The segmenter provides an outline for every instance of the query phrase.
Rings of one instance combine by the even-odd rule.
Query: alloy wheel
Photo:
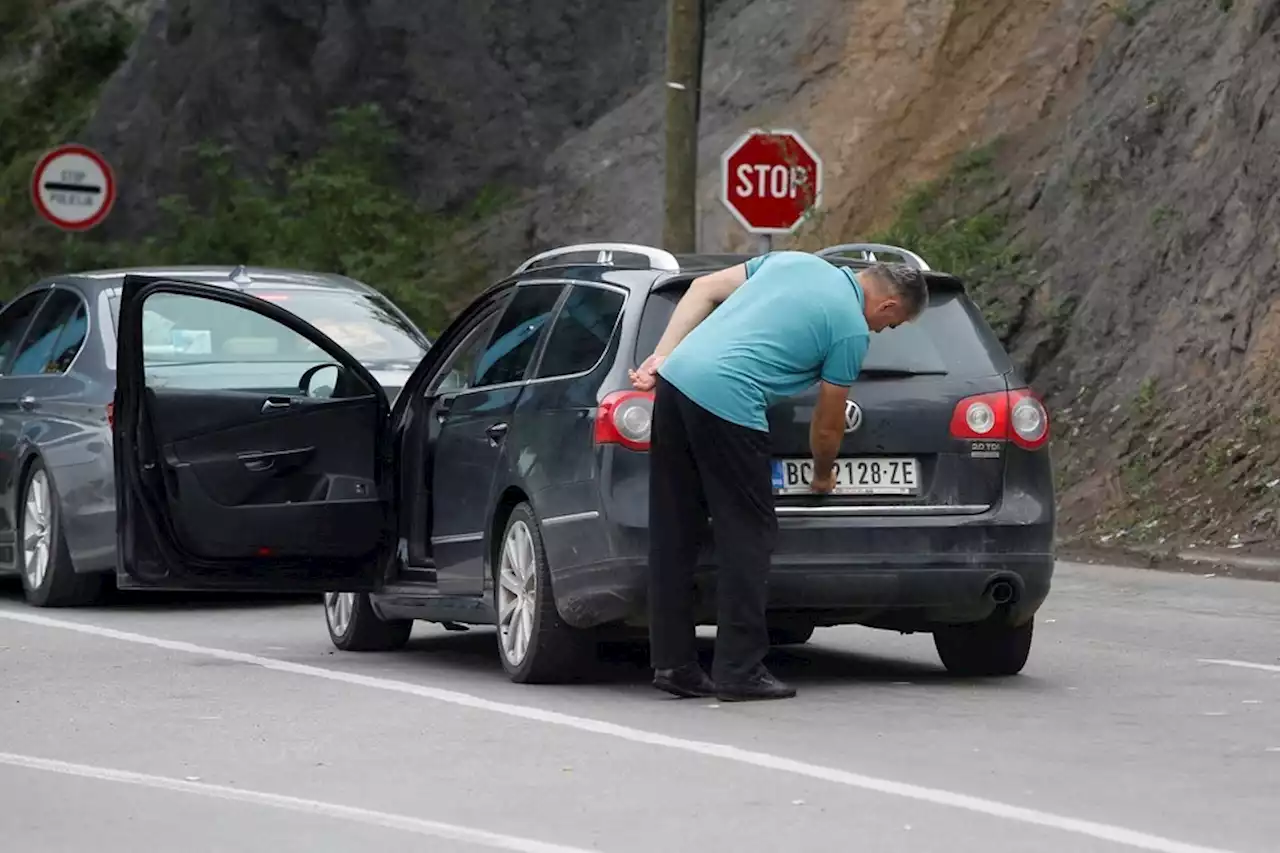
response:
[[[529,526],[522,520],[518,520],[509,528],[501,553],[498,584],[498,621],[503,655],[511,666],[519,666],[528,653],[536,615],[537,595],[537,566],[533,539]]]
[[[326,617],[331,633],[335,636],[344,636],[350,627],[356,604],[356,593],[346,592],[329,592],[324,595]]]
[[[52,516],[49,484],[46,472],[38,469],[32,476],[27,488],[22,528],[25,575],[30,589],[38,589],[43,585],[50,561],[52,536],[50,526]]]

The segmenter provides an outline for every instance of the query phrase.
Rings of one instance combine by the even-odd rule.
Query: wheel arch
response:
[[[74,534],[67,522],[66,507],[58,476],[58,466],[50,463],[37,444],[28,441],[19,453],[20,462],[15,468],[15,474],[11,489],[13,529],[15,536],[15,546],[13,566],[17,566],[17,548],[18,517],[22,510],[21,506],[32,467],[39,461],[48,479],[52,498],[57,504],[60,531],[68,545],[68,555],[74,572],[80,573],[81,564],[78,558]]]
[[[17,455],[18,464],[13,467],[10,481],[6,484],[7,488],[13,542],[12,559],[6,562],[8,568],[16,571],[20,565],[18,557],[21,546],[20,537],[20,519],[26,484],[30,469],[38,458],[44,465],[41,455],[31,443],[24,442]],[[56,486],[51,473],[49,475],[52,486],[56,491]],[[45,463],[46,472],[49,468]]]
[[[43,465],[50,480],[56,490],[57,485],[56,478],[47,462],[34,444],[27,444],[20,452],[20,461],[15,470],[15,476],[12,484],[13,506],[15,514],[21,502],[27,479],[34,464],[38,461]]]
[[[487,595],[492,591],[494,567],[497,563],[503,533],[513,511],[520,503],[532,503],[525,491],[518,486],[510,485],[502,492],[496,502],[487,533],[487,545],[485,549],[485,570],[484,589]]]

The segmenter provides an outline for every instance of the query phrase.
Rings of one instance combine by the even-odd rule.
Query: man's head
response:
[[[861,271],[857,276],[864,295],[864,315],[871,331],[878,332],[886,328],[892,328],[915,319],[924,309],[928,301],[927,285],[923,274],[918,270],[902,264],[877,263]]]

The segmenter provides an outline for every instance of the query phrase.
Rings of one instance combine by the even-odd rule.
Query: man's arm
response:
[[[656,383],[656,372],[661,363],[689,333],[746,281],[749,268],[743,263],[694,279],[687,291],[678,303],[656,348],[637,371],[631,371],[632,384],[639,390],[651,390]]]
[[[845,410],[849,389],[858,375],[869,344],[868,335],[855,334],[837,341],[828,352],[821,373],[818,400],[811,423],[810,437],[811,449],[815,464],[812,490],[819,493],[829,493],[835,486],[834,468],[843,438]]]
[[[694,279],[684,296],[680,299],[663,335],[655,349],[654,354],[664,357],[668,356],[683,339],[689,333],[746,281],[747,273],[745,265],[740,264]]]
[[[811,451],[814,461],[814,481],[815,491],[827,492],[834,488],[834,468],[844,435],[845,415],[845,406],[849,390],[848,386],[835,385],[824,380],[819,382],[818,399],[811,422],[810,437]],[[826,488],[816,488],[825,484]]]

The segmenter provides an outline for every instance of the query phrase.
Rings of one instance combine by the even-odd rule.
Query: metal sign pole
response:
[[[760,246],[760,254],[767,254],[771,252],[773,243],[772,235],[768,234],[764,234],[760,236],[759,244]]]

